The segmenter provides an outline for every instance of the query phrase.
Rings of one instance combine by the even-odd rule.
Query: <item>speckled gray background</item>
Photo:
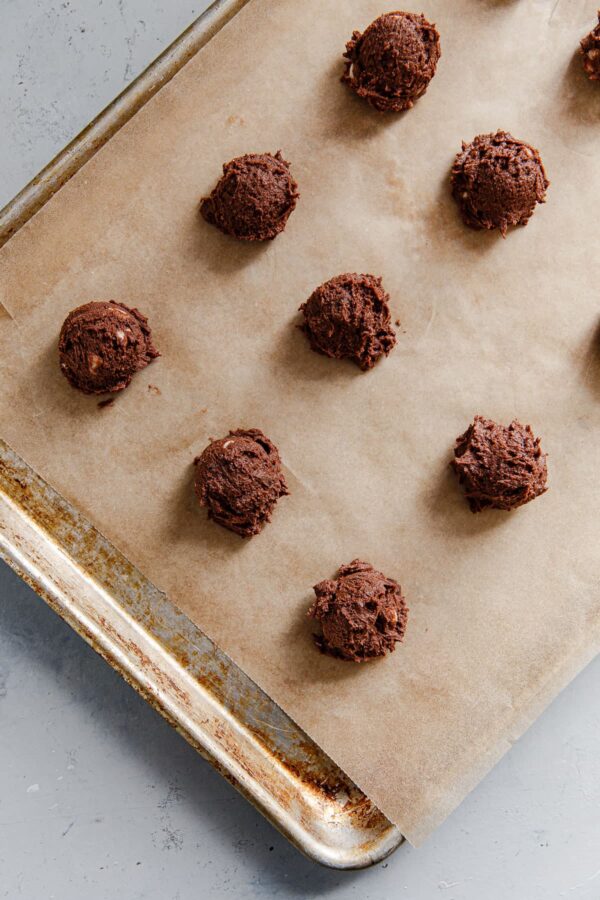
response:
[[[600,659],[572,684],[444,826],[417,852],[406,846],[375,869],[357,873],[329,872],[302,858],[14,575],[0,563],[0,897],[66,900],[228,898],[358,898],[362,900],[551,900],[600,898]],[[208,4],[177,0],[0,0],[0,204],[8,200]]]

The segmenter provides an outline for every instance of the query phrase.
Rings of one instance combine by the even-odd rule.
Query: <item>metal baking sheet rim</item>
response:
[[[312,741],[270,699],[152,586],[87,522],[0,439],[0,556],[200,753],[308,857],[333,868],[362,868],[383,860],[401,844],[404,837]],[[0,247],[23,226],[161,87],[245,5],[248,0],[217,0],[0,212]],[[261,705],[261,727],[252,722],[253,705]]]

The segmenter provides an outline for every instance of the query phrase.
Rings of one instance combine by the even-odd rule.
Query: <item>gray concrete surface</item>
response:
[[[363,900],[508,900],[591,900],[600,896],[600,659],[572,684],[453,816],[418,852],[406,846],[388,861],[366,872],[342,873],[321,869],[299,855],[16,577],[0,563],[0,898],[99,900],[118,896],[124,900],[186,900],[190,898],[359,898]],[[0,203],[6,201],[187,24],[206,4],[175,0],[0,0]]]

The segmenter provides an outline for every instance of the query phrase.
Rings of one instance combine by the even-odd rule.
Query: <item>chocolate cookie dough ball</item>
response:
[[[290,173],[289,163],[283,159],[280,151],[275,154],[249,154],[234,159],[223,165],[223,174],[210,196],[202,200],[201,213],[205,220],[227,234],[244,241],[260,241],[271,240],[284,230],[288,219],[296,204],[298,195],[297,185]]]
[[[128,386],[134,374],[144,368],[160,354],[153,344],[151,332],[146,317],[136,310],[114,301],[92,301],[71,311],[62,326],[59,339],[59,358],[61,370],[72,386],[88,394],[97,394],[120,391]]]
[[[302,328],[309,340],[312,350],[333,358],[349,358],[363,370],[371,369],[382,356],[388,354],[396,344],[396,337],[391,325],[391,316],[388,304],[389,296],[383,288],[381,278],[368,274],[345,273],[331,279],[318,287],[300,308],[304,317]]]
[[[368,563],[355,559],[350,564],[340,567],[336,580],[325,580],[314,586],[316,599],[307,614],[320,624],[322,635],[315,635],[315,642],[321,651],[345,660],[363,662],[383,656],[395,649],[395,644],[403,639],[407,623],[408,609],[399,584],[376,570]]]
[[[535,148],[513,137],[508,133],[500,130],[493,134],[478,135],[470,144],[463,143],[461,152],[457,154],[451,175],[452,193],[460,208],[465,224],[476,229],[499,229],[504,237],[509,226],[526,225],[537,203],[544,203],[546,191],[549,185],[539,153]]]
[[[385,112],[398,112],[411,108],[417,98],[424,94],[436,70],[436,66],[441,54],[439,35],[434,25],[428,22],[423,15],[399,11],[382,15],[369,25],[363,34],[356,30],[346,46],[346,69],[342,79],[357,95],[366,99],[375,109]]]
[[[535,438],[529,425],[525,426],[515,420],[507,428],[481,416],[476,417],[465,433],[457,438],[454,452],[455,458],[451,464],[464,489],[472,512],[478,512],[488,508],[511,510],[523,505],[547,491],[547,472],[546,455],[541,450],[539,438]]]
[[[589,79],[593,81],[600,81],[600,10],[598,13],[598,23],[587,36],[583,38],[580,43],[580,50],[583,60],[583,68]]]
[[[276,446],[258,429],[239,430],[230,432],[228,437],[211,442],[201,455],[194,462],[196,468],[195,489],[201,505],[208,508],[208,516],[217,523],[243,537],[248,537],[258,534],[270,519],[278,499],[289,493]]]

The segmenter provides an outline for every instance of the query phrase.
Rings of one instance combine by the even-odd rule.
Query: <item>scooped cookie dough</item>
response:
[[[382,15],[370,24],[363,34],[356,30],[346,46],[346,68],[342,80],[359,96],[367,100],[375,109],[385,112],[398,112],[411,108],[417,98],[424,94],[435,73],[437,64],[441,54],[439,35],[434,25],[428,22],[423,15],[399,11]]]
[[[399,584],[376,570],[368,563],[355,559],[349,564],[340,567],[336,580],[325,580],[314,586],[316,599],[307,614],[319,623],[322,633],[313,638],[321,651],[345,660],[362,662],[381,657],[394,650],[397,642],[402,641],[407,625],[408,609]]]
[[[264,241],[273,239],[284,230],[288,219],[295,206],[299,195],[297,185],[290,172],[289,164],[279,152],[275,154],[249,154],[234,159],[223,165],[223,174],[210,196],[202,199],[201,212],[205,220],[227,234],[244,241]]]
[[[258,534],[269,520],[279,498],[289,493],[276,446],[258,429],[239,429],[231,432],[227,437],[211,442],[203,452],[194,462],[196,468],[195,489],[201,505],[207,508],[209,518],[225,528],[243,537],[248,537]]]
[[[508,133],[500,130],[495,133],[476,136],[470,144],[463,143],[461,152],[457,154],[451,175],[452,193],[460,208],[465,224],[476,229],[499,229],[504,237],[509,226],[526,225],[537,203],[543,203],[549,183],[538,151],[531,146],[513,137]]]
[[[598,11],[598,24],[580,41],[580,50],[583,60],[583,67],[586,74],[591,81],[600,81],[600,11]]]
[[[153,344],[151,332],[146,317],[136,310],[114,301],[92,301],[75,309],[69,313],[62,326],[59,339],[59,358],[61,370],[72,386],[88,394],[97,394],[120,391],[128,386],[134,374],[144,368],[160,354]]]
[[[465,433],[457,438],[454,453],[455,458],[451,464],[463,487],[472,512],[478,512],[488,508],[512,510],[529,502],[547,491],[547,470],[546,455],[542,452],[539,439],[534,436],[529,425],[524,426],[515,420],[507,427],[477,415]]]
[[[382,356],[388,354],[396,344],[396,337],[391,325],[391,316],[388,302],[390,297],[383,288],[381,278],[368,274],[345,273],[331,279],[318,287],[300,308],[304,318],[302,329],[307,336],[313,350],[330,357],[350,359],[363,370],[371,369]]]

